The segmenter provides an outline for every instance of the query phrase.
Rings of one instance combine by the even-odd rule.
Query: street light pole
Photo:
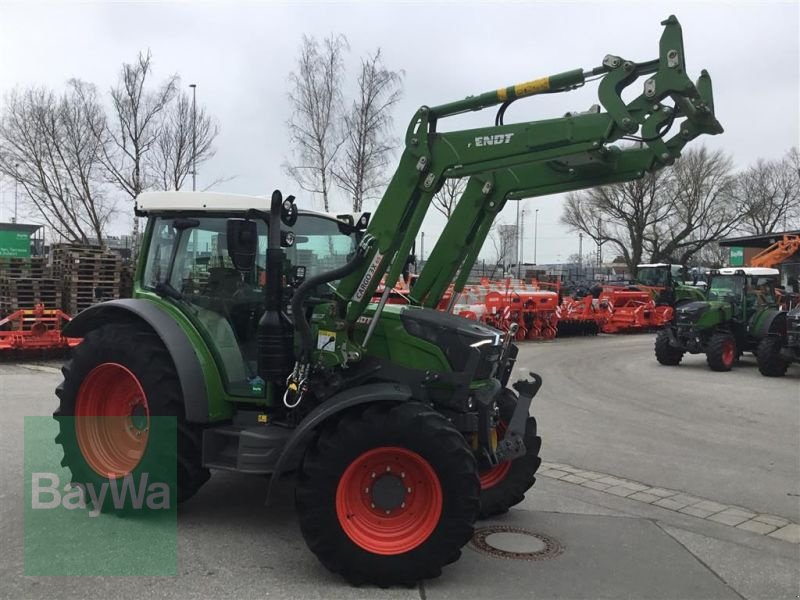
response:
[[[196,191],[196,84],[193,83],[189,86],[192,90],[192,191]]]
[[[17,162],[15,165],[15,177],[14,184],[15,182],[14,193],[14,214],[13,223],[17,224],[18,218],[18,181],[19,177],[18,175],[19,165]]]
[[[523,209],[521,214],[521,218],[519,234],[520,244],[519,250],[518,265],[518,279],[522,279],[520,274],[520,270],[523,263],[524,249],[524,224],[525,210]]]
[[[538,264],[537,259],[537,248],[538,226],[538,215],[539,209],[535,209],[535,214],[534,237],[534,264]]]
[[[519,280],[520,274],[520,259],[519,255],[520,243],[520,202],[518,199],[516,209],[516,218],[515,241],[515,251],[517,267],[517,276]]]

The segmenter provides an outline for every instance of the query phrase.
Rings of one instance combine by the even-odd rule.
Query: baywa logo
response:
[[[24,573],[29,576],[172,576],[177,575],[177,426],[175,417],[149,417],[146,445],[137,443],[142,438],[135,417],[60,417],[26,417],[24,443]],[[93,428],[115,435],[93,436],[80,435]],[[110,439],[116,440],[118,452],[112,452],[103,444]]]
[[[145,509],[153,511],[171,509],[170,486],[163,482],[148,482],[149,475],[143,472],[136,481],[130,473],[121,478],[109,474],[109,480],[98,484],[91,483],[67,483],[62,488],[60,477],[54,473],[33,473],[31,484],[32,510],[51,510],[61,507],[68,510],[89,509],[88,516],[93,517],[99,516],[104,505],[109,501],[115,510],[122,511],[126,509],[139,510]]]

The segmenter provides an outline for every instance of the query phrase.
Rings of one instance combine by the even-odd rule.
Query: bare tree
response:
[[[726,266],[730,260],[730,248],[720,246],[718,242],[712,242],[701,249],[692,256],[686,263],[689,266],[703,266],[711,268],[720,268]]]
[[[179,95],[165,108],[160,129],[151,149],[147,154],[145,163],[153,178],[153,187],[165,190],[180,190],[189,174],[191,174],[195,163],[202,163],[212,158],[215,154],[213,143],[219,132],[218,126],[203,108],[196,107],[196,115],[192,110],[192,100],[187,92]],[[194,135],[194,153],[193,150],[193,133]]]
[[[152,72],[152,56],[149,50],[145,53],[140,52],[135,62],[122,64],[117,85],[110,90],[112,117],[103,122],[104,127],[93,132],[102,145],[101,159],[108,181],[132,200],[152,185],[152,178],[146,169],[146,157],[158,138],[161,128],[162,113],[176,95],[179,77],[173,74],[150,90],[149,85]],[[139,221],[134,216],[133,225],[133,255],[135,259],[138,243]]]
[[[348,43],[343,35],[327,37],[321,46],[314,37],[303,36],[300,52],[295,71],[289,76],[290,86],[289,97],[293,107],[293,114],[287,124],[290,132],[290,140],[293,147],[293,161],[284,163],[285,170],[298,184],[302,189],[321,197],[324,211],[329,211],[332,173],[335,159],[344,141],[338,122],[341,118],[342,108],[341,82],[344,70],[343,55],[348,48]]]
[[[663,199],[662,204],[668,208],[665,218],[656,221],[646,229],[646,246],[653,262],[666,261],[687,264],[693,255],[709,244],[730,234],[740,222],[741,214],[736,204],[734,193],[734,181],[731,175],[732,161],[729,156],[719,150],[712,152],[701,146],[700,148],[688,150],[664,176],[658,193]]]
[[[634,181],[595,188],[568,194],[565,201],[561,221],[571,229],[587,234],[595,243],[610,243],[617,253],[623,256],[626,264],[633,277],[636,276],[637,265],[641,263],[644,256],[647,232],[668,217],[669,208],[663,198],[658,192],[663,176],[662,172],[656,172]]]
[[[104,230],[113,211],[113,204],[107,199],[103,185],[101,169],[102,148],[93,130],[103,128],[105,118],[92,85],[72,79],[66,92],[60,98],[52,91],[45,88],[35,88],[9,93],[0,124],[0,172],[18,183],[24,191],[25,197],[45,222],[60,238],[76,243],[103,242]]]
[[[735,194],[740,209],[743,214],[742,229],[748,233],[759,235],[766,234],[782,229],[787,229],[800,219],[800,153],[797,148],[791,148],[781,160],[766,161],[761,159],[737,176]]]
[[[382,63],[381,50],[377,49],[374,53],[361,60],[361,68],[357,81],[358,86],[357,95],[348,113],[344,115],[345,137],[342,159],[334,166],[333,175],[337,184],[351,199],[352,211],[358,213],[362,211],[364,201],[380,197],[379,192],[386,186],[385,171],[392,152],[398,142],[391,138],[392,110],[402,96],[403,72],[387,70]]]
[[[517,238],[516,233],[510,233],[508,224],[497,220],[491,227],[488,236],[494,251],[492,259],[493,263],[502,267],[504,271],[508,268],[516,253],[517,243]]]
[[[434,196],[432,200],[433,207],[448,219],[449,219],[455,207],[458,200],[463,194],[467,186],[468,179],[464,178],[447,178],[439,191]]]

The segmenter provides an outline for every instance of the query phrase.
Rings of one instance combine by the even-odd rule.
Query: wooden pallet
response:
[[[25,277],[32,278],[49,277],[50,270],[44,257],[17,258],[11,257],[0,257],[0,277]]]
[[[46,308],[60,308],[62,292],[60,280],[50,278],[26,278],[0,277],[0,313],[6,315],[19,309],[33,309],[38,304],[44,304]]]

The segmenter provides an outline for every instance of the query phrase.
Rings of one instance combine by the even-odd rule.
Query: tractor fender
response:
[[[754,338],[759,339],[766,337],[769,333],[781,334],[786,332],[786,312],[775,309],[767,311],[761,315],[753,324],[753,328],[751,334]]]
[[[209,421],[209,405],[203,370],[199,359],[191,342],[185,333],[172,317],[155,303],[140,299],[118,299],[104,302],[91,306],[80,313],[67,324],[63,331],[66,337],[83,337],[92,330],[111,322],[122,320],[137,320],[143,322],[157,334],[167,349],[175,365],[183,395],[186,419],[190,422],[203,423]]]
[[[412,398],[412,392],[408,386],[396,383],[383,382],[368,384],[345,390],[334,395],[313,409],[296,428],[286,444],[276,462],[269,485],[267,500],[267,505],[274,487],[285,470],[296,468],[300,461],[301,453],[312,439],[314,433],[318,427],[331,417],[355,406],[379,402],[392,402],[396,403],[408,401]]]

